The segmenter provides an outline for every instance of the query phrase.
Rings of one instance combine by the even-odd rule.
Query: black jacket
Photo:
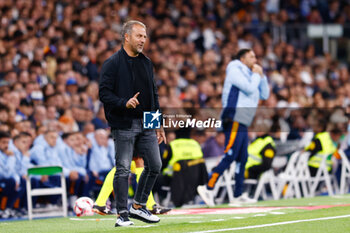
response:
[[[102,66],[99,84],[99,96],[101,101],[104,105],[105,115],[110,127],[116,129],[127,129],[131,127],[133,113],[134,109],[127,109],[126,106],[127,101],[134,96],[133,85],[134,78],[129,59],[130,59],[125,50],[122,48],[106,60]],[[141,53],[138,55],[146,69],[150,86],[149,86],[152,98],[151,103],[151,110],[154,111],[159,109],[158,95],[156,86],[153,75],[153,66],[149,58]]]

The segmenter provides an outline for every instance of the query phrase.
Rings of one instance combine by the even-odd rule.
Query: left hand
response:
[[[162,128],[156,130],[157,140],[158,140],[158,144],[161,144],[164,140],[165,145],[167,143],[165,133],[163,127],[160,127]]]

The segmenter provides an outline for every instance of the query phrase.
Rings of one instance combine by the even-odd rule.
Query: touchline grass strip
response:
[[[318,218],[312,219],[296,220],[292,221],[280,222],[268,224],[258,225],[241,227],[233,228],[220,229],[192,232],[190,233],[208,233],[217,232],[232,231],[250,229],[260,228],[276,226],[281,225],[293,224],[297,223],[306,222],[321,221],[335,219],[345,218],[349,218],[350,216],[350,215],[340,215],[342,216],[337,216]]]

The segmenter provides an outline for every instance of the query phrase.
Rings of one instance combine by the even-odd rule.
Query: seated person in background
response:
[[[8,218],[13,216],[13,210],[14,204],[18,196],[18,192],[20,188],[20,176],[16,170],[16,158],[13,152],[9,150],[9,143],[11,139],[9,132],[0,131],[0,197],[1,201],[0,212],[0,218]]]
[[[57,143],[58,139],[58,133],[54,130],[47,130],[44,134],[40,143],[37,143],[29,150],[31,163],[35,165],[42,166],[63,166],[59,156],[58,151]],[[45,187],[54,187],[60,185],[60,177],[57,175],[49,176],[45,175],[40,177],[33,177],[32,181],[34,186]]]
[[[90,141],[92,145],[91,150],[88,167],[92,174],[90,178],[91,178],[92,185],[98,181],[98,184],[102,184],[105,178],[108,173],[113,167],[115,162],[114,161],[115,152],[113,140],[108,138],[108,134],[106,130],[102,129],[98,129],[93,133],[88,134],[87,137]]]
[[[304,118],[299,110],[293,110],[295,111],[291,111],[290,115],[291,127],[290,131],[288,135],[287,140],[300,140],[302,137],[303,132],[304,132],[306,127],[306,123]]]
[[[273,158],[274,158],[276,150],[275,147],[275,143],[273,138],[267,134],[270,130],[270,127],[265,123],[257,124],[254,128],[256,131],[256,138],[252,141],[248,147],[248,159],[245,168],[245,173],[244,175],[246,179],[258,179],[261,174],[271,168]]]
[[[103,105],[100,106],[95,118],[91,121],[97,130],[98,129],[102,129],[100,128],[104,129],[108,128],[108,124],[106,119],[105,118],[105,114]]]
[[[47,132],[49,128],[49,131],[54,131],[58,133],[61,131],[55,126],[52,127],[47,125],[43,125],[38,127],[37,128],[37,136],[35,137],[33,137],[33,147],[37,145],[46,144],[45,141],[45,132]],[[63,142],[62,138],[58,135],[57,138],[55,147],[58,148]],[[28,131],[23,131],[26,132]],[[50,123],[51,125],[51,122]]]
[[[205,158],[209,158],[216,157],[224,155],[225,136],[223,132],[216,132],[214,135],[209,137],[205,142],[203,146],[203,157]]]
[[[88,196],[89,190],[89,177],[86,169],[87,165],[87,151],[88,149],[82,133],[78,132],[71,133],[66,133],[62,135],[64,143],[59,147],[59,156],[62,162],[67,183],[68,194],[70,195],[69,202],[70,205],[73,206],[76,199],[81,196]]]
[[[30,161],[30,147],[32,143],[32,137],[29,133],[23,132],[21,132],[13,138],[13,143],[11,144],[10,142],[10,147],[13,152],[14,150],[14,152],[16,159],[16,170],[20,176],[21,181],[20,182],[20,194],[18,198],[15,203],[15,208],[21,208],[22,210],[27,208],[27,199],[25,194],[26,188],[26,182],[27,172],[28,168],[32,167],[33,165]],[[37,187],[32,187],[35,188]]]
[[[161,188],[163,186],[171,186],[171,199],[175,206],[178,207],[183,205],[194,199],[197,193],[196,189],[198,185],[204,185],[207,181],[207,172],[203,157],[203,153],[200,145],[194,138],[200,133],[195,129],[190,132],[190,138],[179,138],[169,142],[168,147],[163,153],[162,158],[162,174],[158,176],[154,189],[159,195],[164,197],[164,194]]]
[[[327,123],[324,121],[320,121],[315,125],[314,130],[315,134],[310,144],[305,147],[305,151],[309,151],[311,153],[309,159],[308,164],[311,176],[316,176],[317,171],[320,166],[324,156],[327,156],[326,166],[329,173],[332,169],[332,156],[337,150],[337,145],[342,133],[339,129],[335,128],[330,131],[330,133],[326,131],[325,132]]]

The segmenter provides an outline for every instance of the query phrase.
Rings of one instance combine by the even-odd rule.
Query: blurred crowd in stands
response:
[[[161,109],[171,108],[192,111],[197,108],[221,108],[221,96],[226,66],[240,48],[252,48],[268,77],[272,90],[270,98],[261,105],[255,126],[264,121],[281,140],[302,138],[305,130],[312,129],[312,123],[322,117],[329,130],[340,127],[346,130],[348,122],[346,108],[350,103],[349,65],[317,50],[311,39],[299,38],[297,33],[289,33],[287,41],[276,41],[270,28],[286,24],[348,23],[350,19],[350,1],[334,1],[298,0],[285,1],[273,0],[242,0],[238,1],[222,0],[176,0],[172,1],[158,0],[103,0],[99,1],[75,0],[20,0],[10,1],[0,0],[0,130],[5,138],[11,139],[8,147],[0,148],[2,154],[14,153],[19,165],[26,156],[31,164],[50,165],[57,158],[65,169],[65,176],[72,181],[79,180],[88,184],[93,177],[97,178],[113,166],[114,147],[110,145],[108,126],[104,116],[104,110],[98,98],[98,86],[99,72],[103,62],[122,46],[120,32],[124,22],[129,19],[137,19],[147,24],[149,40],[143,52],[151,59],[154,65]],[[223,154],[224,138],[222,133],[210,131],[199,133],[197,138],[202,146],[205,158]],[[15,169],[16,190],[23,185],[24,171]],[[89,163],[86,155],[89,149],[106,157],[96,159],[91,152]],[[8,177],[4,169],[0,176]],[[277,132],[285,132],[283,137]],[[24,142],[17,141],[24,138]]]

